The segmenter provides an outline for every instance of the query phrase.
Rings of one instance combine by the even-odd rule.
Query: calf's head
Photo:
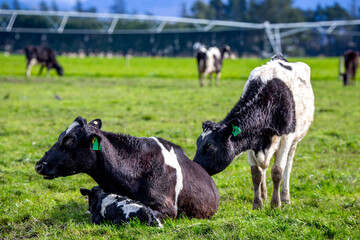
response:
[[[41,175],[46,179],[52,179],[58,177],[71,175],[82,172],[85,172],[93,167],[96,162],[96,152],[97,148],[93,150],[95,141],[100,146],[101,138],[99,135],[101,126],[102,124],[100,119],[93,120],[87,124],[86,119],[78,116],[74,121],[65,131],[61,133],[57,141],[36,164],[35,169],[37,173]]]
[[[238,135],[238,127],[240,123],[238,119],[235,119],[226,124],[221,123],[217,123],[209,121],[202,124],[203,131],[197,140],[197,151],[195,156],[194,161],[200,165],[211,175],[217,174],[226,168],[232,161],[235,157],[235,148],[233,138]]]
[[[100,212],[100,209],[97,209],[97,206],[100,200],[101,203],[101,197],[106,194],[105,193],[99,186],[96,186],[91,189],[80,188],[80,191],[83,196],[88,196],[89,207],[89,211],[92,213],[94,213],[98,211]]]

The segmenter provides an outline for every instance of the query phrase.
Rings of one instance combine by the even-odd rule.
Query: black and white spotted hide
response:
[[[105,192],[98,186],[91,188],[91,190],[82,188],[81,187],[80,191],[84,196],[88,196],[89,210],[92,216],[92,223],[98,224],[109,221],[115,224],[123,224],[129,222],[130,220],[134,220],[138,219],[142,223],[144,223],[148,225],[162,227],[161,223],[155,216],[154,212],[148,207],[144,205],[139,202],[120,195]]]
[[[313,120],[314,108],[314,97],[310,80],[310,67],[302,62],[291,63],[280,55],[276,55],[265,65],[256,68],[251,72],[240,99],[227,116],[220,122],[206,121],[203,125],[203,131],[197,141],[197,150],[194,161],[201,165],[211,176],[222,171],[242,152],[247,151],[254,188],[253,209],[262,208],[263,202],[267,198],[266,179],[266,171],[274,155],[276,157],[271,172],[271,176],[274,184],[271,202],[271,207],[280,207],[282,202],[288,204],[290,203],[289,179],[296,147],[301,140],[306,134]],[[238,135],[232,132],[239,127],[241,131]],[[280,196],[280,182],[283,182]]]

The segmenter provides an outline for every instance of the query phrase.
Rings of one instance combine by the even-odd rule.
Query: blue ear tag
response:
[[[100,143],[99,143],[97,138],[95,136],[92,140],[93,148],[93,150],[97,151],[101,150],[101,146]]]
[[[239,127],[235,126],[232,124],[233,129],[232,130],[232,135],[235,137],[239,134],[241,133],[241,129]]]

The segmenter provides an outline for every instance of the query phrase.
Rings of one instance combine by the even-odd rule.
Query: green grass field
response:
[[[103,59],[94,58],[76,59],[60,57],[59,61],[64,67],[66,76],[59,79],[53,71],[49,77],[35,77],[25,80],[25,60],[23,56],[0,57],[0,239],[38,238],[43,239],[260,239],[360,239],[360,90],[358,85],[344,88],[338,78],[338,59],[332,58],[288,59],[292,61],[302,60],[312,67],[312,80],[316,101],[315,120],[307,135],[297,147],[290,184],[292,204],[281,209],[270,209],[268,199],[263,210],[252,211],[252,186],[250,170],[245,153],[239,157],[224,171],[213,177],[219,189],[221,200],[218,212],[212,219],[204,220],[183,218],[165,221],[163,229],[145,226],[135,221],[123,226],[116,226],[109,224],[95,225],[90,222],[90,217],[83,214],[87,209],[87,201],[79,192],[80,187],[90,188],[97,185],[88,175],[82,174],[46,181],[34,171],[35,164],[57,139],[59,134],[67,128],[78,115],[88,119],[101,118],[103,122],[103,130],[126,133],[136,136],[159,136],[180,145],[192,160],[196,151],[196,140],[202,131],[201,122],[208,120],[219,121],[223,119],[240,97],[245,82],[251,70],[267,61],[255,59],[225,60],[221,87],[198,87],[195,59],[179,58],[132,58],[127,66],[123,58]],[[269,173],[267,179],[269,198],[272,191],[272,181]],[[63,100],[55,100],[54,94],[61,96]],[[34,68],[33,73],[37,72],[39,68]]]

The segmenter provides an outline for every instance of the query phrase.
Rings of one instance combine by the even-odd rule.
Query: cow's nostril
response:
[[[40,174],[43,169],[43,163],[37,163],[35,167],[36,172]]]

